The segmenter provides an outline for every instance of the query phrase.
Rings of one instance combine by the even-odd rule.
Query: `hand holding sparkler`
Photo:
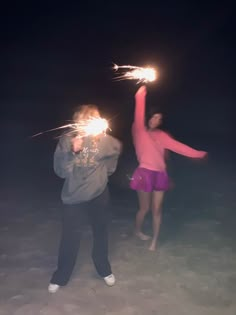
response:
[[[76,137],[74,138],[72,138],[71,143],[72,147],[72,151],[75,153],[76,153],[82,150],[83,144],[83,142],[82,138]]]
[[[113,69],[117,72],[121,69],[122,69],[120,74],[116,77],[116,80],[127,80],[125,79],[132,80],[137,80],[137,84],[140,83],[146,83],[155,81],[157,78],[157,74],[155,69],[154,68],[146,67],[147,68],[134,66],[129,65],[119,66],[116,64],[114,64]],[[127,69],[127,71],[124,70]]]
[[[146,86],[145,85],[141,86],[138,90],[137,89],[136,96],[141,95],[146,96],[147,92]]]

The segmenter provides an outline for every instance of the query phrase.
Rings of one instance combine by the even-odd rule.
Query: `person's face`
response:
[[[74,123],[80,123],[81,121],[85,121],[96,118],[100,118],[100,114],[98,110],[96,109],[86,109],[79,112],[74,121],[76,122]]]
[[[158,113],[156,114],[155,114],[150,118],[148,122],[148,126],[151,130],[156,128],[160,126],[162,122],[162,114]]]
[[[95,111],[94,109],[91,116],[94,118],[100,118],[101,117],[99,111],[96,109]]]

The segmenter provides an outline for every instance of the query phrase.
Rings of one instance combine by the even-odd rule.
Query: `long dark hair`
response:
[[[164,114],[163,110],[162,105],[149,105],[151,106],[147,106],[145,116],[145,124],[146,128],[149,128],[148,123],[150,119],[151,119],[153,115],[158,114],[162,114],[164,117]]]

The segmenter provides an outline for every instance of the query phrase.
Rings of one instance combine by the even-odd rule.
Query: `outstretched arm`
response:
[[[172,151],[181,155],[193,158],[204,158],[207,154],[207,152],[203,151],[196,150],[174,139],[169,135],[165,132],[163,131],[161,134],[161,140],[164,147],[164,148]]]
[[[138,90],[135,95],[135,104],[134,123],[134,127],[137,128],[145,128],[145,114],[146,92],[147,94],[146,88],[145,86],[141,86]]]

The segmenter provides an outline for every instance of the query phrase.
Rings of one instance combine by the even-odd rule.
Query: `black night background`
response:
[[[0,314],[50,314],[160,314],[184,314],[184,310],[189,314],[235,314],[236,306],[233,296],[236,288],[235,260],[236,256],[235,237],[236,177],[234,160],[235,156],[235,24],[232,4],[228,2],[155,1],[152,5],[148,2],[79,2],[42,1],[29,3],[19,2],[6,4],[1,10],[1,65],[0,122],[1,145],[0,208],[1,212],[0,241],[0,288],[3,298]],[[47,294],[47,282],[55,265],[60,227],[60,195],[62,183],[53,172],[53,156],[59,132],[49,132],[33,138],[34,134],[65,124],[71,118],[75,105],[94,103],[111,122],[111,133],[122,141],[124,147],[116,173],[111,177],[112,211],[113,220],[111,242],[112,249],[111,254],[119,281],[112,294],[91,274],[89,256],[81,253],[79,272],[75,271],[75,281],[53,301]],[[164,128],[180,141],[209,154],[207,161],[194,161],[170,152],[167,163],[169,172],[174,184],[172,190],[167,193],[163,208],[164,213],[160,239],[160,247],[156,254],[150,254],[145,246],[132,238],[132,227],[137,207],[136,194],[129,189],[129,178],[137,165],[131,137],[131,130],[134,108],[134,95],[138,87],[135,81],[114,81],[113,63],[156,67],[160,74],[159,79],[148,86],[147,106],[159,103],[165,108]],[[96,294],[97,300],[89,301]],[[151,223],[147,220],[147,230]],[[87,252],[87,245],[82,249]]]

